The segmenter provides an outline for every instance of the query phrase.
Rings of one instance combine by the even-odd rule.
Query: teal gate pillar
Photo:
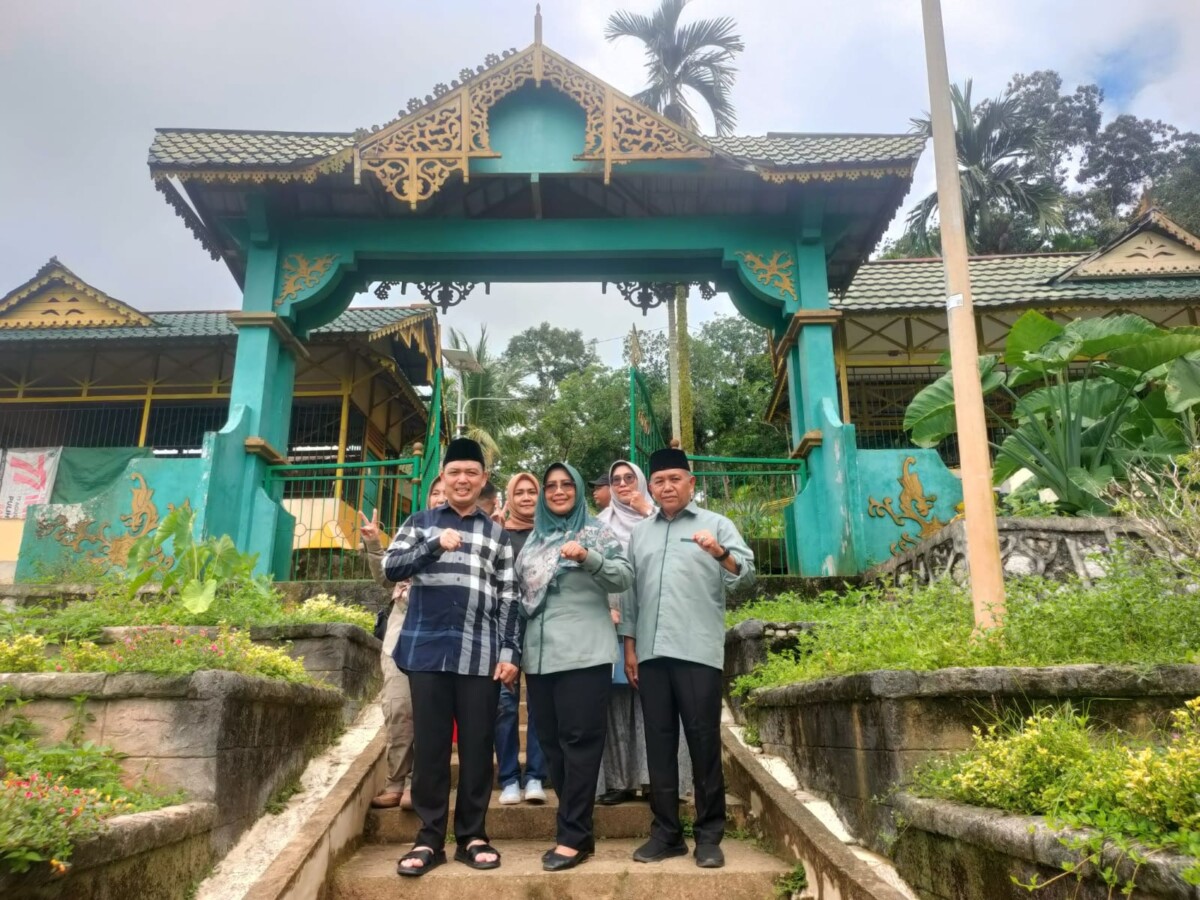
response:
[[[239,330],[227,423],[206,445],[210,469],[204,533],[208,535],[229,534],[240,550],[258,554],[257,570],[262,573],[287,572],[294,531],[294,520],[282,506],[281,482],[265,488],[267,466],[286,462],[295,374],[295,356],[307,353],[275,306],[279,305],[276,291],[278,248],[272,241],[251,245],[248,253],[242,310],[229,316]]]
[[[854,427],[843,424],[838,413],[838,392],[832,328],[839,314],[829,308],[825,250],[821,240],[802,240],[797,249],[797,298],[786,303],[784,341],[792,340],[786,355],[793,454],[806,459],[808,472],[805,486],[790,508],[788,533],[799,553],[800,573],[807,576],[854,574],[859,571],[856,553],[853,502],[857,495]]]

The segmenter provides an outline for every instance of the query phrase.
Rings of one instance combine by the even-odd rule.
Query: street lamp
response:
[[[465,426],[465,408],[463,382],[465,373],[483,374],[484,369],[477,359],[470,351],[450,348],[442,348],[441,353],[443,361],[458,373],[457,384],[456,426],[455,437],[462,436]]]

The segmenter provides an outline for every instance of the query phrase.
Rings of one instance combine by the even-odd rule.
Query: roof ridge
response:
[[[1029,258],[1055,258],[1087,256],[1092,251],[1061,251],[1039,252],[1032,252],[1005,254],[978,254],[968,256],[969,261],[978,261]],[[864,265],[871,265],[887,263],[927,263],[942,262],[942,257],[893,258],[869,260]]]
[[[755,137],[778,138],[801,137],[860,137],[893,138],[910,137],[928,140],[921,135],[911,132],[791,132],[769,131],[764,135],[732,135],[736,137]]]
[[[214,134],[239,134],[272,135],[318,137],[335,137],[354,138],[355,131],[300,131],[269,129],[210,128],[187,127],[155,127],[155,133],[191,133]]]

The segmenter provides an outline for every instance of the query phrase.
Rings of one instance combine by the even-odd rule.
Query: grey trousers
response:
[[[383,673],[383,685],[381,693],[381,701],[387,733],[387,753],[388,775],[384,791],[389,792],[401,792],[410,789],[413,763],[413,720],[412,701],[408,678],[397,666],[392,655],[398,640],[406,610],[394,603],[389,617],[381,655],[381,666]]]

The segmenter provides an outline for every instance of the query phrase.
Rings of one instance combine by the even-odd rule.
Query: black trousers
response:
[[[494,731],[501,683],[485,676],[458,675],[454,673],[410,671],[408,675],[412,699],[414,736],[411,792],[414,809],[422,824],[415,843],[439,850],[445,845],[451,784],[451,752],[455,720],[458,727],[459,776],[453,833],[460,847],[476,839],[487,840],[485,821],[494,778],[493,761]]]
[[[538,738],[547,763],[548,774],[559,801],[557,820],[557,843],[577,850],[592,850],[595,845],[593,822],[596,789],[607,732],[607,710],[612,677],[612,664],[603,664],[598,666],[543,675],[527,675],[528,695]]]
[[[653,818],[650,836],[669,844],[677,844],[683,837],[679,811],[678,743],[680,722],[683,727],[693,768],[696,814],[694,837],[697,844],[720,844],[724,834],[726,813],[720,737],[721,699],[721,671],[713,667],[677,659],[657,658],[639,664],[639,694],[642,705],[650,786],[650,801]]]

